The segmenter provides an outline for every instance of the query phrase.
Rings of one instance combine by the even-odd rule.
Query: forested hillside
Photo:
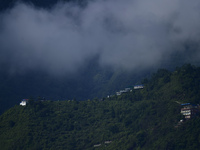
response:
[[[36,99],[39,97],[44,97],[49,100],[66,100],[71,99],[78,100],[84,100],[105,97],[113,94],[121,89],[132,86],[140,82],[141,79],[148,76],[160,67],[168,69],[175,70],[174,66],[178,66],[186,63],[199,64],[199,46],[198,21],[199,9],[194,9],[198,3],[191,3],[190,8],[184,1],[176,5],[166,2],[169,6],[169,12],[161,12],[166,9],[166,4],[160,3],[164,9],[160,9],[161,13],[156,12],[153,7],[148,10],[149,4],[147,3],[131,1],[95,0],[0,0],[0,115],[9,108],[19,103],[21,99],[28,98]],[[193,20],[187,22],[197,23],[193,28],[188,24],[184,24],[184,18],[189,18]],[[157,6],[157,1],[153,1],[150,6]],[[191,10],[189,14],[185,13],[185,9]],[[160,13],[167,17],[164,21]],[[180,11],[180,15],[174,15]]]
[[[0,147],[3,149],[8,149],[12,150],[17,149],[70,149],[77,149],[81,150],[86,149],[108,149],[112,150],[151,149],[166,149],[170,150],[175,149],[199,149],[200,143],[199,139],[200,125],[200,118],[199,116],[184,122],[181,126],[177,127],[179,120],[184,118],[180,113],[181,103],[189,102],[195,104],[199,104],[200,92],[199,94],[200,86],[200,68],[185,64],[182,68],[178,68],[173,72],[162,69],[158,70],[150,79],[143,79],[144,88],[125,93],[119,96],[114,95],[109,98],[96,99],[84,101],[67,100],[65,101],[36,101],[32,100],[24,107],[17,105],[5,112],[0,118]]]
[[[78,73],[74,74],[69,74],[59,77],[52,76],[42,71],[43,70],[37,71],[31,71],[24,73],[13,74],[8,72],[6,67],[1,67],[0,74],[0,114],[9,108],[19,103],[22,99],[27,98],[31,98],[36,99],[39,97],[44,97],[51,100],[66,100],[70,99],[83,100],[92,99],[96,97],[100,98],[109,95],[113,94],[117,91],[126,87],[132,86],[133,84],[142,79],[143,76],[147,76],[145,72],[141,76],[141,72],[132,73],[120,70],[118,71],[114,71],[109,68],[102,68],[97,64],[95,60],[89,60],[85,67],[80,69]]]

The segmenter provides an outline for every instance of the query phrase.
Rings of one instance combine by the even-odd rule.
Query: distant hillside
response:
[[[125,93],[119,96],[114,95],[109,98],[98,99],[83,101],[68,100],[64,101],[38,101],[30,100],[29,104],[24,107],[17,105],[5,112],[0,118],[0,148],[9,150],[18,149],[22,150],[25,149],[62,149],[91,150],[95,149],[124,150],[140,149],[145,150],[166,149],[171,150],[190,149],[195,150],[199,149],[200,143],[199,139],[200,125],[200,118],[199,116],[184,122],[181,126],[176,127],[180,119],[184,118],[180,113],[181,108],[180,104],[188,102],[198,104],[200,96],[199,89],[200,91],[200,68],[189,65],[184,66],[176,69],[173,73],[162,68],[150,78],[143,80],[144,88]]]
[[[126,87],[132,86],[143,78],[148,73],[142,72],[126,72],[121,70],[115,71],[109,68],[101,68],[95,60],[88,60],[84,67],[81,68],[77,73],[71,74],[65,74],[67,75],[57,77],[49,75],[42,70],[36,71],[31,71],[14,74],[8,72],[8,66],[2,66],[0,72],[0,114],[11,107],[19,103],[22,99],[27,98],[31,98],[36,99],[39,97],[45,97],[46,99],[57,100],[66,100],[70,99],[83,100],[92,99],[96,97],[100,97],[99,98],[114,94],[117,91]]]

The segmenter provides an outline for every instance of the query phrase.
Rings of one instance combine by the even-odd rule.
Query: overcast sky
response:
[[[114,68],[124,68],[129,70],[133,70],[139,68],[147,68],[162,63],[167,60],[170,60],[170,56],[176,52],[184,52],[192,49],[186,49],[186,43],[192,43],[196,51],[191,51],[190,57],[184,59],[199,61],[200,55],[199,47],[200,33],[200,0],[119,0],[94,0],[84,8],[71,4],[58,4],[50,10],[40,9],[20,3],[10,10],[0,15],[0,63],[10,63],[12,72],[19,71],[25,71],[31,69],[42,69],[50,73],[60,73],[75,72],[83,65],[85,61],[94,56],[99,55],[99,64],[102,66],[111,66]]]

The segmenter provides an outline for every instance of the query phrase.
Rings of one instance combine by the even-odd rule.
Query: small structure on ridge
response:
[[[22,106],[26,106],[28,102],[29,99],[23,99],[20,104]]]
[[[144,85],[136,85],[135,84],[134,89],[143,89],[144,87]]]
[[[116,92],[117,97],[118,96],[122,94],[123,93],[131,92],[131,88],[126,88],[123,90],[118,91],[120,92]]]

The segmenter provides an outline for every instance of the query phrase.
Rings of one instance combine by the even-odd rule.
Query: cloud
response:
[[[51,9],[47,10],[20,3],[10,10],[0,15],[0,63],[8,63],[12,71],[25,71],[35,69],[42,69],[52,74],[60,74],[72,72],[76,72],[79,68],[83,66],[85,61],[92,57],[99,55],[99,64],[102,66],[111,66],[114,68],[124,68],[130,70],[141,68],[143,69],[157,65],[169,60],[174,53],[189,53],[191,57],[184,56],[182,59],[198,61],[200,54],[199,50],[200,30],[200,2],[197,0],[165,0],[161,1],[157,0],[103,0],[96,0],[90,2],[84,7],[69,3],[60,3]]]

